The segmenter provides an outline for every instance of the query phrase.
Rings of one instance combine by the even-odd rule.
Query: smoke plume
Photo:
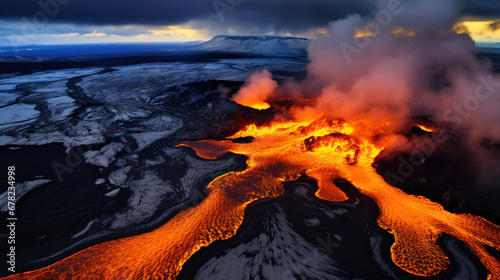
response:
[[[273,93],[279,84],[272,79],[272,74],[268,70],[264,69],[264,70],[256,72],[250,75],[243,87],[233,96],[233,100],[239,104],[247,106],[261,109],[265,109],[269,107],[266,101]]]
[[[293,112],[302,119],[309,114],[315,115],[319,113],[353,122],[362,122],[374,130],[396,133],[410,124],[414,116],[427,116],[437,123],[445,123],[455,130],[466,131],[468,144],[481,160],[482,165],[488,165],[489,173],[499,171],[498,154],[493,154],[483,146],[485,139],[493,139],[494,144],[500,137],[500,115],[497,110],[500,106],[500,77],[491,73],[491,62],[479,60],[474,54],[476,46],[470,36],[456,25],[461,14],[459,3],[452,0],[423,0],[407,2],[396,0],[380,0],[369,18],[357,14],[329,23],[327,34],[310,43],[308,52],[310,61],[307,79],[301,82],[288,81],[275,91],[268,72],[260,72],[250,78],[235,100],[250,100],[256,102],[274,91],[275,97],[309,98],[313,100],[313,106],[293,108]],[[262,83],[267,90],[261,91]]]

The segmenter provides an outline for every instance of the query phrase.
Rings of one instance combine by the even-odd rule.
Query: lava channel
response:
[[[209,195],[202,203],[180,213],[156,230],[136,236],[106,242],[90,247],[42,269],[10,276],[5,279],[174,279],[188,258],[201,248],[217,240],[228,239],[234,235],[242,222],[247,205],[257,200],[277,196],[283,193],[282,181],[294,180],[304,173],[318,181],[319,189],[316,194],[319,198],[331,201],[342,201],[347,199],[346,195],[332,183],[335,178],[347,179],[364,194],[373,199],[380,208],[378,224],[395,236],[395,243],[390,247],[393,262],[407,272],[421,276],[432,276],[446,269],[449,264],[449,258],[437,242],[439,235],[447,234],[464,242],[488,270],[488,279],[500,279],[500,262],[487,252],[486,245],[500,250],[500,228],[484,219],[470,214],[454,214],[446,211],[442,206],[423,197],[410,195],[387,184],[370,165],[389,140],[387,136],[385,141],[359,138],[354,136],[356,127],[340,121],[321,118],[311,122],[284,122],[262,127],[250,126],[234,135],[233,138],[252,136],[254,140],[250,143],[239,143],[231,140],[186,142],[180,144],[194,149],[201,158],[214,159],[227,152],[247,155],[247,169],[240,172],[231,172],[217,178],[208,185]]]

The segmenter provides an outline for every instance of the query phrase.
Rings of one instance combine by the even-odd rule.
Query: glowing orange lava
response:
[[[316,195],[324,200],[341,201],[346,199],[345,194],[332,183],[335,178],[347,179],[364,194],[372,198],[380,208],[379,225],[395,236],[395,242],[391,248],[392,258],[396,265],[408,272],[423,276],[434,275],[446,269],[449,263],[448,257],[436,242],[440,235],[447,234],[463,241],[473,253],[477,255],[489,273],[488,279],[500,279],[500,262],[486,252],[485,245],[500,249],[500,228],[482,218],[467,214],[453,214],[444,210],[442,206],[423,197],[409,195],[387,184],[370,165],[391,137],[375,137],[378,141],[356,137],[356,127],[340,121],[321,118],[314,121],[301,123],[293,122],[277,123],[269,127],[250,126],[245,130],[237,133],[233,138],[253,136],[255,141],[248,143],[236,143],[231,140],[187,142],[180,144],[195,149],[199,156],[208,159],[214,159],[228,152],[248,155],[247,167],[244,171],[227,173],[208,184],[209,195],[202,203],[180,213],[161,227],[152,232],[99,244],[84,250],[43,269],[11,276],[4,279],[173,279],[179,272],[186,260],[202,247],[215,241],[232,237],[241,224],[246,206],[256,200],[280,195],[283,191],[281,183],[286,180],[295,180],[304,172],[318,181],[319,189]]]
[[[271,107],[268,103],[262,102],[260,103],[258,103],[250,105],[248,106],[253,108],[255,109],[262,110],[263,110],[267,109]]]
[[[418,127],[422,130],[428,132],[433,132],[434,130],[433,128],[427,127],[423,125],[415,125]]]

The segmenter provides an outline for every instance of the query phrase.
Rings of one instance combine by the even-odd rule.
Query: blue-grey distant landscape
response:
[[[323,1],[273,0],[155,1],[5,0],[0,3],[0,240],[1,279],[139,279],[338,279],[498,279],[500,275],[500,113],[500,2],[489,0],[383,0]]]

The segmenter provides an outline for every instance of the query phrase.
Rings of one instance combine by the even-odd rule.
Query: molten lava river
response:
[[[447,234],[464,242],[488,270],[488,279],[500,279],[500,262],[488,253],[485,246],[500,249],[500,228],[480,217],[468,214],[455,214],[445,211],[442,206],[423,197],[411,195],[389,185],[376,173],[371,164],[380,151],[391,141],[391,137],[364,137],[357,130],[358,126],[323,118],[307,122],[283,122],[261,127],[252,125],[235,134],[232,138],[251,136],[255,139],[249,143],[238,143],[229,139],[222,141],[211,141],[183,142],[179,145],[193,148],[199,156],[208,159],[215,159],[227,152],[247,155],[247,169],[242,171],[228,173],[215,179],[208,185],[209,195],[202,203],[180,213],[156,230],[139,235],[107,242],[90,247],[49,266],[41,269],[11,276],[6,279],[174,279],[186,261],[199,249],[215,241],[231,238],[242,223],[246,207],[256,200],[278,196],[283,193],[282,181],[294,180],[304,173],[317,180],[319,188],[316,194],[321,199],[332,201],[342,201],[347,199],[346,195],[334,185],[333,180],[339,177],[348,180],[365,195],[373,199],[380,208],[378,224],[395,236],[395,242],[391,248],[392,259],[397,266],[410,273],[421,276],[432,276],[446,269],[450,259],[437,242],[439,235]]]

